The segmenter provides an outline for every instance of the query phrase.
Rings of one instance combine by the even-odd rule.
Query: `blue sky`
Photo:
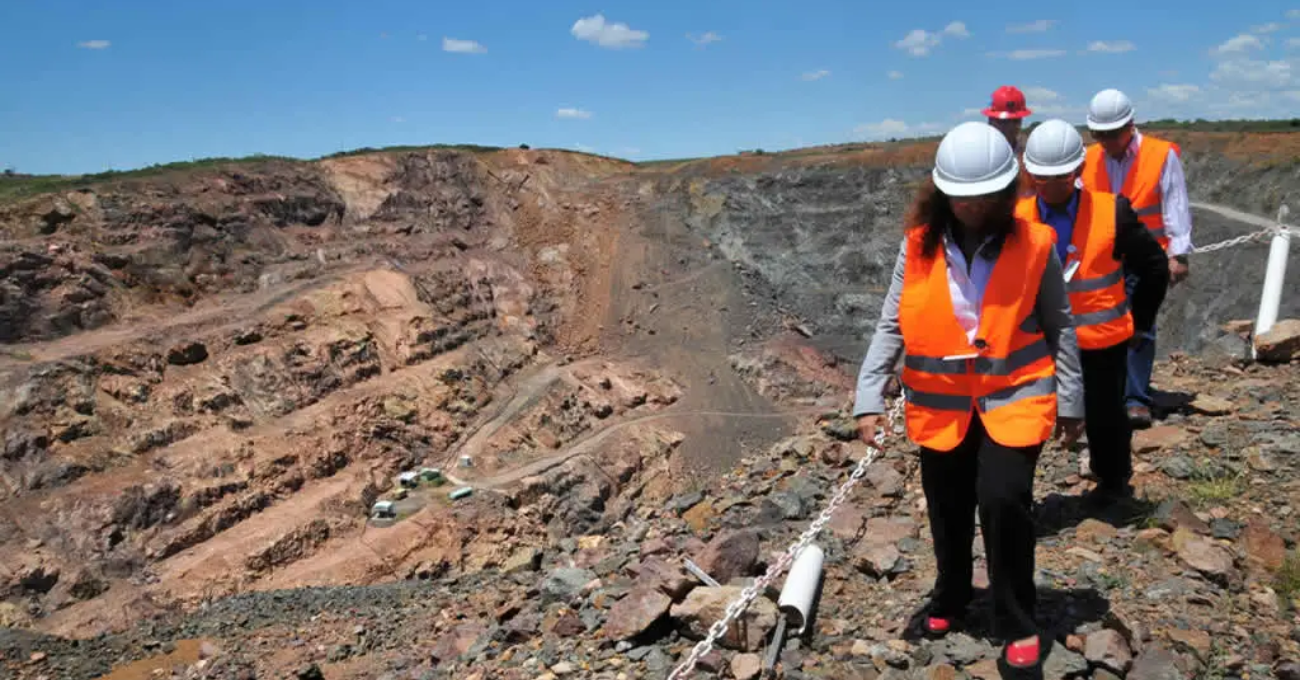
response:
[[[1105,87],[1123,88],[1136,102],[1139,117],[1300,117],[1300,3],[1173,1],[1127,3],[1121,16],[1074,2],[1047,12],[1052,3],[935,1],[907,3],[727,0],[589,3],[564,0],[427,1],[243,0],[203,3],[182,0],[9,0],[0,9],[0,163],[23,172],[90,172],[195,158],[262,153],[312,157],[355,147],[431,143],[469,143],[577,148],[639,160],[718,154],[941,132],[983,106],[996,86],[1013,83],[1027,92],[1031,109],[1078,123],[1090,94]]]

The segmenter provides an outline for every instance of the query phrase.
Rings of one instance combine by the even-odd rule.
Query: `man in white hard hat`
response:
[[[1126,413],[1125,394],[1129,344],[1136,335],[1150,332],[1167,289],[1169,270],[1163,249],[1132,208],[1128,198],[1104,191],[1080,188],[1077,182],[1085,167],[1085,145],[1078,131],[1066,121],[1052,118],[1036,127],[1027,140],[1023,158],[1036,194],[1018,201],[1017,216],[1052,227],[1057,236],[1056,251],[1063,265],[1083,371],[1085,420],[1092,473],[1099,479],[1092,500],[1106,501],[1130,495],[1132,428]],[[1136,281],[1131,292],[1126,290],[1124,271],[1134,272]]]
[[[877,325],[860,372],[854,411],[862,439],[879,445],[876,428],[883,423],[885,387],[901,357],[907,436],[920,447],[920,469],[938,571],[923,628],[927,636],[943,636],[960,624],[972,599],[972,545],[978,511],[988,563],[996,633],[1007,641],[998,662],[1001,678],[1041,677],[1040,629],[1035,617],[1033,483],[1037,461],[1054,428],[1067,444],[1082,434],[1083,399],[1078,354],[1062,272],[1050,227],[1014,217],[1020,165],[1001,132],[981,121],[955,126],[940,142],[930,180],[919,189],[906,218],[905,233]]]
[[[1095,94],[1089,105],[1087,124],[1095,143],[1087,149],[1085,167],[1081,178],[1085,188],[1127,196],[1140,219],[1166,251],[1170,285],[1180,282],[1188,276],[1188,255],[1191,250],[1191,214],[1179,147],[1171,142],[1140,133],[1135,128],[1133,107],[1128,97],[1118,90],[1108,89]],[[1152,422],[1150,383],[1155,353],[1156,328],[1153,324],[1149,333],[1140,333],[1129,352],[1126,397],[1128,418],[1135,427],[1148,427]],[[1125,275],[1131,292],[1140,274],[1126,270]]]

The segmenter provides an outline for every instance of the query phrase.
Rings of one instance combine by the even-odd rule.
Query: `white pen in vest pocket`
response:
[[[1069,282],[1081,264],[1081,260],[1074,258],[1077,253],[1077,247],[1073,244],[1068,244],[1066,257],[1068,264],[1064,272],[1064,281]]]
[[[970,354],[950,355],[942,357],[942,360],[947,361],[966,360],[980,357],[978,353],[968,353]]]

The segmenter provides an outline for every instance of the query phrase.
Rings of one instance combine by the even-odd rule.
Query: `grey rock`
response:
[[[665,652],[656,647],[654,647],[645,658],[645,663],[648,670],[657,674],[666,671],[669,667],[671,661]]]
[[[579,594],[584,586],[597,578],[595,573],[586,569],[564,567],[554,570],[542,581],[540,587],[542,602],[546,604],[558,601],[566,601]]]
[[[954,633],[947,636],[942,645],[943,654],[958,665],[965,666],[986,658],[994,658],[997,652],[989,644],[980,641],[964,633]]]
[[[1187,680],[1187,676],[1175,666],[1175,656],[1167,649],[1152,646],[1146,649],[1135,659],[1127,675],[1125,680]]]
[[[1070,650],[1054,640],[1050,651],[1043,663],[1043,680],[1063,680],[1067,678],[1084,674],[1089,670],[1089,664],[1085,657]]]
[[[1240,523],[1226,518],[1216,518],[1211,521],[1210,526],[1212,536],[1217,539],[1234,539],[1240,534],[1242,526]]]
[[[781,518],[787,520],[792,520],[803,519],[806,515],[806,511],[805,506],[801,497],[790,491],[779,491],[768,496],[763,503],[772,503],[779,509]]]
[[[1144,592],[1144,596],[1148,599],[1160,601],[1168,599],[1181,597],[1190,591],[1190,586],[1183,578],[1173,577],[1159,582],[1147,588]]]
[[[1185,480],[1191,477],[1195,471],[1195,467],[1193,463],[1188,457],[1181,455],[1176,455],[1168,458],[1160,464],[1160,470],[1165,474],[1175,479]]]

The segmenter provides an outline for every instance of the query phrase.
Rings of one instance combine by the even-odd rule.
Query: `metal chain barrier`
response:
[[[725,633],[729,626],[753,601],[765,589],[790,566],[799,553],[809,544],[829,521],[834,513],[847,499],[850,492],[862,478],[881,452],[876,447],[869,445],[867,455],[860,460],[850,476],[837,491],[819,515],[792,545],[767,569],[765,573],[742,591],[740,596],[726,607],[723,617],[711,625],[705,638],[695,645],[687,659],[674,669],[667,680],[679,680],[686,677],[700,659],[711,651],[717,639]],[[891,430],[902,414],[904,403],[903,397],[899,395],[881,428],[881,438]]]
[[[1278,224],[1243,236],[1236,237],[1212,244],[1193,248],[1191,252],[1197,254],[1213,252],[1254,241],[1262,241],[1266,238],[1282,233],[1295,237],[1300,236],[1300,230],[1282,224]]]

